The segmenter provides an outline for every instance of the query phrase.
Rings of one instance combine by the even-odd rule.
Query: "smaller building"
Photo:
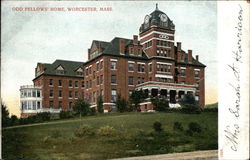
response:
[[[21,116],[22,118],[30,116],[42,111],[42,96],[41,87],[39,86],[29,85],[25,85],[20,87],[20,104]]]

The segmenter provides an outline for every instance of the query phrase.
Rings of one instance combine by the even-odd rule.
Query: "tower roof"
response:
[[[163,29],[174,30],[175,25],[174,25],[172,20],[167,16],[167,14],[160,10],[159,11],[158,4],[156,4],[156,7],[154,11],[148,15],[145,16],[144,21],[141,26],[140,28],[140,32],[143,32],[147,30],[152,27],[158,27]]]

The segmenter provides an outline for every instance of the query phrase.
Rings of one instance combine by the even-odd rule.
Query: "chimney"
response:
[[[88,49],[88,59],[90,59],[90,49]]]
[[[196,60],[199,61],[199,57],[200,56],[196,55]]]
[[[138,45],[138,36],[137,35],[133,35],[133,43],[134,45]]]
[[[125,54],[125,40],[124,39],[120,39],[119,44],[119,50],[121,54]]]
[[[98,49],[98,53],[99,55],[102,51],[102,47],[100,42],[99,41]]]
[[[192,50],[188,50],[188,63],[192,63]]]
[[[181,51],[181,42],[177,42],[177,51]]]

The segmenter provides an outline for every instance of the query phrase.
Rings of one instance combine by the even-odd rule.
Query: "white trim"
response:
[[[137,64],[144,64],[145,66],[145,63],[143,62],[137,62]]]
[[[155,74],[155,77],[162,78],[168,78],[172,79],[174,77],[169,75]]]
[[[98,105],[95,104],[93,105],[91,105],[90,108],[96,107]]]
[[[149,63],[147,64],[149,65],[153,63],[151,62]]]
[[[159,62],[157,62],[157,64],[161,64],[172,65],[172,63]]]
[[[99,61],[102,62],[104,60],[102,59]]]
[[[155,38],[152,38],[146,41],[141,43],[141,45],[142,45],[152,40],[159,40],[169,42],[176,42],[173,40],[168,40],[157,38],[153,37]]]
[[[117,62],[119,60],[115,59],[110,59],[110,61],[114,61]]]
[[[186,67],[180,67],[180,69],[186,69]]]
[[[115,105],[115,103],[103,103],[103,105]]]
[[[141,37],[140,36],[140,40],[150,35],[155,33],[158,34],[164,34],[170,36],[174,36],[174,34],[167,33],[163,32],[155,31],[153,31],[149,33]]]
[[[133,61],[128,61],[128,63],[136,63]]]
[[[195,70],[200,71],[200,69],[194,69],[195,71],[197,71]]]
[[[91,65],[89,65],[89,68],[93,66]]]
[[[139,105],[152,104],[151,102],[142,102],[144,103],[140,103]]]
[[[157,45],[157,47],[166,48],[170,48],[172,47],[166,46]]]

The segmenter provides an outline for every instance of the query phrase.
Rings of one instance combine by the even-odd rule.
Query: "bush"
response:
[[[199,106],[190,104],[185,104],[187,105],[183,105],[181,109],[181,110],[183,113],[196,114],[200,114],[201,112],[201,108]]]
[[[54,130],[53,132],[52,130],[51,137],[53,138],[57,138],[62,137],[62,134],[60,130]]]
[[[40,113],[36,113],[38,114],[30,117],[34,117],[32,118],[43,121],[50,121],[51,117],[51,113],[49,112],[42,112]]]
[[[63,119],[72,118],[73,116],[71,111],[61,111],[59,114],[60,119]]]
[[[164,129],[162,129],[162,124],[160,122],[156,121],[155,123],[154,121],[153,127],[156,132],[160,132]]]
[[[113,127],[109,126],[104,126],[100,128],[99,128],[97,132],[99,135],[104,136],[110,136],[114,134],[115,130]]]
[[[151,101],[154,106],[155,106],[155,110],[158,111],[166,111],[169,107],[169,102],[167,100],[158,98],[151,98]]]
[[[181,122],[175,122],[173,128],[174,130],[178,130],[183,131],[183,127]]]
[[[189,130],[193,131],[194,132],[200,133],[202,130],[201,126],[197,123],[196,122],[193,122],[189,123]]]
[[[76,135],[74,136],[81,137],[93,135],[94,132],[93,131],[92,127],[91,127],[87,125],[80,125],[75,131],[74,133]]]
[[[202,108],[202,110],[201,108],[202,112],[218,112],[218,108]]]

